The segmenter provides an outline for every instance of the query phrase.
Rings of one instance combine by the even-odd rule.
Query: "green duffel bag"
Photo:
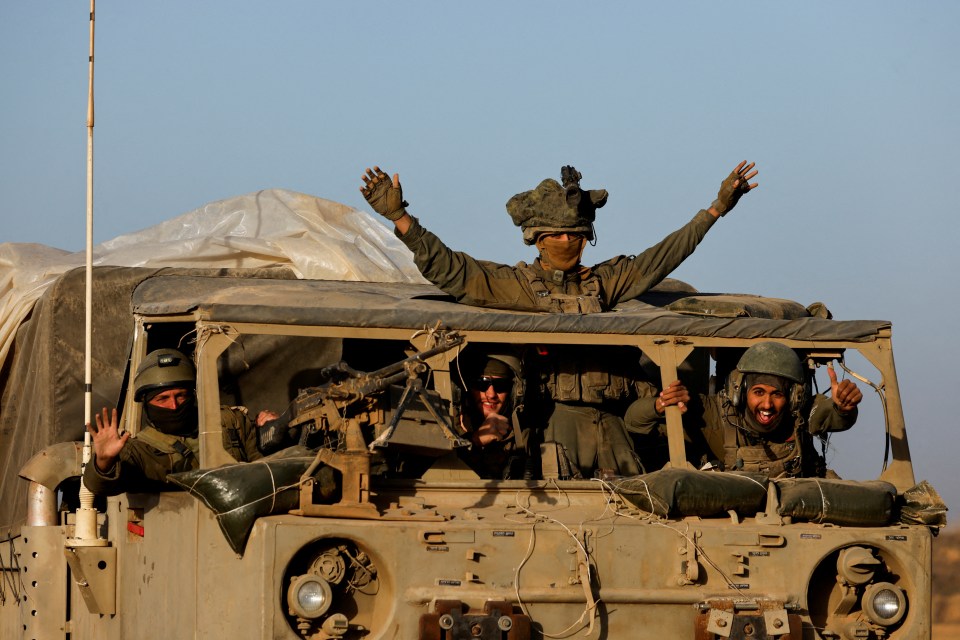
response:
[[[742,515],[752,515],[764,509],[769,481],[764,475],[739,472],[700,471],[684,469],[663,469],[658,471],[621,480],[614,485],[616,492],[639,509],[664,517],[700,516],[707,517],[733,510]]]
[[[301,447],[292,447],[254,462],[227,465],[213,469],[200,469],[168,475],[167,480],[183,488],[209,508],[215,514],[219,526],[227,541],[236,553],[242,555],[254,523],[258,517],[287,512],[299,506],[300,478],[317,457]],[[314,475],[316,479],[315,488],[323,497],[332,499],[339,490],[339,476],[331,467],[321,466]]]
[[[892,521],[897,490],[892,484],[882,481],[869,481],[865,482],[816,478],[792,478],[775,480],[779,495],[779,516],[818,523],[828,523],[845,526],[883,526]]]

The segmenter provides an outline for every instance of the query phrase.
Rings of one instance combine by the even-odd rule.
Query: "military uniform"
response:
[[[657,390],[646,378],[639,363],[640,351],[631,347],[557,345],[541,345],[530,350],[524,361],[531,378],[537,383],[541,405],[536,413],[547,417],[542,433],[543,441],[562,443],[568,460],[583,477],[592,477],[594,470],[600,469],[623,476],[637,475],[640,471],[622,416],[630,402],[640,398],[656,397]]]
[[[483,479],[503,480],[514,479],[524,479],[526,458],[522,449],[517,447],[514,434],[510,434],[501,440],[491,442],[486,445],[481,445],[475,441],[471,447],[458,450],[458,456]]]
[[[739,470],[763,473],[772,478],[783,477],[822,477],[827,472],[823,458],[814,446],[813,437],[847,430],[856,422],[858,411],[841,412],[831,398],[818,393],[798,426],[795,415],[785,415],[779,426],[768,434],[758,435],[743,427],[745,418],[721,395],[700,395],[700,406],[692,416],[690,411],[683,417],[688,439],[688,458],[698,464],[714,462],[723,470]],[[656,433],[663,418],[632,408],[625,414],[628,431],[647,436]]]
[[[397,236],[413,252],[416,265],[424,277],[460,302],[476,306],[526,311],[585,314],[610,310],[622,301],[638,297],[663,280],[693,252],[717,218],[733,207],[741,195],[753,188],[748,183],[753,166],[742,162],[723,183],[712,211],[700,210],[691,221],[637,256],[620,256],[588,268],[578,264],[586,241],[593,241],[596,211],[607,203],[607,190],[585,190],[580,187],[581,174],[572,166],[561,167],[561,184],[551,179],[544,180],[534,189],[514,195],[505,205],[514,224],[522,228],[525,245],[536,245],[541,255],[533,264],[519,263],[513,266],[478,260],[462,252],[454,252],[406,211],[398,176],[392,180],[378,166],[367,170],[361,190],[373,209],[398,225]],[[604,371],[614,363],[594,360],[583,362],[570,349],[552,347],[550,358],[538,363],[546,391],[545,411],[551,416],[543,434],[545,442],[557,441],[580,474],[589,476],[598,468],[625,476],[640,472],[621,415],[630,399],[629,379],[619,380]],[[604,378],[611,391],[595,384]],[[612,390],[621,381],[624,389]]]
[[[549,271],[542,268],[538,259],[531,266],[522,262],[513,266],[478,260],[465,253],[451,250],[435,235],[426,229],[414,218],[411,228],[404,234],[398,236],[413,253],[416,265],[425,277],[460,302],[477,306],[529,311],[547,311],[557,313],[589,313],[609,310],[622,300],[634,299],[660,282],[691,254],[717,219],[702,209],[692,220],[657,244],[636,256],[619,256],[589,268],[583,267],[569,272]]]
[[[123,492],[150,492],[173,489],[165,481],[167,474],[191,470],[199,466],[199,443],[196,437],[177,436],[163,433],[148,425],[124,445],[114,466],[106,472],[101,472],[96,466],[94,458],[85,468],[84,483],[93,493],[100,495],[116,495]],[[263,457],[256,447],[255,427],[251,422],[244,408],[221,406],[222,437],[224,447],[238,462],[249,462]]]

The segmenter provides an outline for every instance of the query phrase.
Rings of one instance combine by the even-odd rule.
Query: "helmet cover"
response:
[[[174,388],[194,389],[196,385],[196,370],[192,361],[179,351],[172,349],[159,349],[149,353],[138,367],[134,380],[134,400],[139,402],[145,400],[145,396],[151,392]]]
[[[534,189],[514,195],[506,204],[507,210],[515,225],[522,228],[524,236],[524,243],[528,245],[535,244],[537,237],[544,233],[582,233],[589,241],[594,239],[593,225],[597,210],[606,204],[608,194],[606,190],[584,190],[579,187],[579,180],[569,182],[564,186],[552,179],[545,179]]]

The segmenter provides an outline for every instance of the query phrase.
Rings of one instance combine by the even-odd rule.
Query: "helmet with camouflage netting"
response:
[[[545,233],[582,233],[589,241],[594,239],[593,225],[597,210],[606,204],[608,194],[606,190],[584,190],[580,188],[581,175],[573,166],[564,166],[561,170],[562,185],[553,179],[545,179],[535,189],[517,194],[507,202],[506,208],[515,225],[523,230],[525,245],[535,245],[538,236]]]

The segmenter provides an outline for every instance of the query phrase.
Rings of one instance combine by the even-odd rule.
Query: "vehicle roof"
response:
[[[534,332],[585,334],[656,335],[726,338],[774,338],[813,341],[870,342],[892,326],[887,321],[841,321],[810,317],[785,320],[749,317],[708,317],[675,313],[663,307],[691,293],[655,292],[621,305],[611,312],[583,315],[538,313],[473,307],[457,302],[432,285],[308,280],[280,280],[253,278],[231,279],[173,275],[160,275],[143,280],[133,293],[133,311],[148,316],[195,314],[208,321],[371,328],[398,328],[419,329],[439,323],[463,331]],[[698,298],[717,295],[697,293]]]

